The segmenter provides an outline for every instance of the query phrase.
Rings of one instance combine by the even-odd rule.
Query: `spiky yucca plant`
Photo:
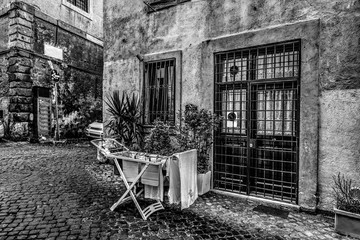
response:
[[[112,95],[108,96],[104,103],[108,106],[107,110],[111,116],[109,120],[106,125],[115,136],[129,148],[136,149],[140,149],[143,141],[143,127],[141,123],[141,117],[142,119],[140,101],[136,94],[129,95],[127,92],[123,91],[121,96],[118,90],[114,90]]]

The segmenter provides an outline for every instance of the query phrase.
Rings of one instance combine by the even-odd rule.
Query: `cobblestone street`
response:
[[[147,221],[142,220],[132,201],[112,212],[108,209],[118,199],[125,190],[120,178],[113,176],[111,166],[97,163],[95,148],[86,143],[60,146],[20,143],[0,143],[0,239],[126,239],[352,239],[333,233],[333,218],[320,215],[313,215],[295,211],[267,212],[257,203],[214,193],[209,193],[201,197],[188,209],[182,211],[176,206],[165,204],[165,209],[151,215]]]

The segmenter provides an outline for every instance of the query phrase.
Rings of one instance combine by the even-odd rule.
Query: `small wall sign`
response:
[[[63,50],[60,48],[53,46],[49,44],[45,43],[44,46],[44,55],[61,60],[63,60]]]

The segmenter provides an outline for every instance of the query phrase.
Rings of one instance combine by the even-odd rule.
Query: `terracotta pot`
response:
[[[354,213],[348,212],[334,208],[335,216],[335,231],[341,234],[347,235],[352,237],[359,238],[360,240],[360,214],[356,214]]]
[[[202,195],[206,193],[210,190],[211,172],[211,171],[206,172],[208,173],[202,174],[198,174],[197,177],[198,195]]]

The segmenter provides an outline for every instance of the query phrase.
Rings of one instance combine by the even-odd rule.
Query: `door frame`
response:
[[[298,194],[299,134],[299,98],[300,86],[301,40],[296,40],[246,48],[214,53],[214,108],[214,112],[225,117],[221,128],[215,132],[215,138],[213,152],[215,168],[213,168],[213,188],[215,179],[219,188],[232,192],[243,193],[243,189],[246,185],[246,195],[255,195],[271,199],[279,199],[286,202],[297,203]],[[266,93],[271,90],[282,93],[290,89],[294,94],[290,102],[282,100],[280,101],[282,118],[280,124],[283,131],[278,135],[275,124],[279,123],[275,118],[275,114],[279,111],[275,110],[275,94],[274,101],[265,99],[260,102],[256,91],[262,89]],[[268,118],[264,116],[263,134],[259,134],[258,106],[262,102],[264,106],[263,115],[272,114],[270,135],[266,127]],[[234,112],[234,116],[240,115],[238,123],[234,121],[233,126],[228,127],[229,121],[226,112]],[[239,142],[245,141],[245,147],[240,145],[232,146],[225,146],[230,138],[238,139]],[[286,111],[283,104],[291,104],[290,121],[285,119]],[[266,157],[259,160],[257,154],[271,154],[273,159]],[[290,122],[290,135],[286,135],[285,124]],[[266,110],[267,102],[273,104],[274,109]],[[238,148],[241,152],[246,152],[246,156],[236,154]],[[271,168],[266,168],[265,163],[271,163]],[[271,150],[265,149],[268,143]],[[262,187],[256,186],[258,182],[263,185]],[[220,162],[216,162],[217,157],[221,158]],[[220,165],[224,164],[228,167],[224,168]],[[246,176],[242,173],[246,168]],[[272,184],[272,189],[267,185]],[[239,169],[238,173],[233,169]],[[272,177],[267,176],[270,172]],[[285,139],[290,139],[290,143]],[[285,168],[290,166],[290,170]],[[279,177],[274,177],[280,173]],[[264,173],[259,176],[260,172]]]
[[[214,58],[213,53],[235,49],[246,48],[279,42],[290,41],[296,39],[301,39],[301,67],[300,71],[301,75],[300,82],[301,89],[300,96],[300,110],[299,114],[300,118],[299,155],[299,182],[298,205],[302,208],[308,210],[315,210],[317,203],[318,173],[318,161],[319,117],[320,113],[319,98],[319,47],[320,19],[313,19],[292,23],[287,23],[273,27],[267,27],[260,29],[246,31],[222,37],[221,36],[202,42],[200,47],[201,55],[201,72],[200,78],[204,81],[208,82],[210,88],[203,101],[209,103],[209,108],[214,109]]]

